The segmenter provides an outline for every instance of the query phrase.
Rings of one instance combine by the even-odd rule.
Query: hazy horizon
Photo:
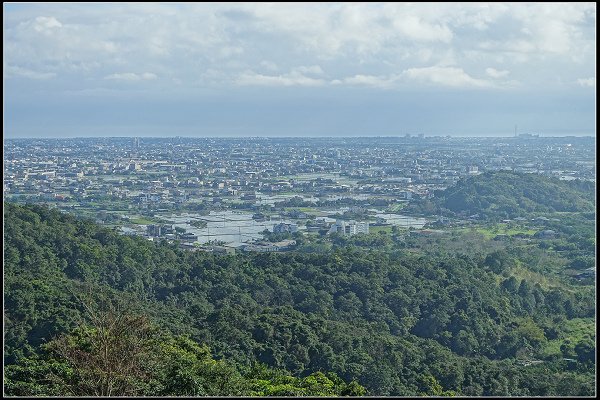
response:
[[[112,136],[108,135],[104,136],[34,136],[5,138],[9,140],[44,139],[96,139],[103,138],[107,139],[114,138],[125,138],[132,139],[136,138],[167,139],[179,138],[188,139],[260,139],[264,138],[269,139],[293,139],[314,138],[333,139],[356,138],[366,138],[370,139],[385,138],[406,138],[405,134],[397,135],[381,135],[363,136],[359,135],[351,136],[328,136],[324,135],[284,136],[213,136],[208,135],[202,136],[197,135],[191,136],[180,135],[164,136],[152,136],[134,135]],[[424,135],[423,138],[474,138],[472,139],[483,138],[487,139],[496,138],[505,138],[516,137],[514,135],[479,135]],[[595,138],[595,135],[576,134],[564,135],[541,135],[540,133],[539,138],[566,138],[570,137],[581,138]],[[419,138],[417,134],[410,134],[410,138]],[[526,135],[528,134],[539,135],[530,132],[520,133]]]
[[[596,85],[595,78],[596,50],[596,3],[509,3],[319,3],[297,4],[251,3],[133,3],[73,4],[18,3],[4,5],[4,137],[176,137],[314,137],[399,136],[403,135],[501,137],[513,136],[515,124],[519,132],[551,136],[595,136]]]

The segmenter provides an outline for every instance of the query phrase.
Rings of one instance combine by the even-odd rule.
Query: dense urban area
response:
[[[273,233],[338,233],[345,235],[412,228],[426,234],[422,228],[436,223],[462,225],[477,222],[479,215],[471,215],[450,220],[437,214],[403,215],[401,209],[413,200],[434,197],[434,192],[453,185],[461,178],[480,174],[485,171],[510,171],[541,174],[565,180],[595,178],[595,152],[591,138],[546,138],[526,134],[516,137],[498,139],[434,137],[332,138],[171,139],[131,138],[10,140],[5,143],[4,196],[14,202],[45,202],[67,211],[96,219],[100,223],[119,227],[128,234],[138,234],[153,239],[179,240],[185,247],[215,251],[278,251],[296,245],[295,240],[266,245],[262,233],[266,230]]]
[[[114,138],[16,139],[4,140],[5,394],[21,396],[72,395],[261,395],[538,396],[595,396],[596,156],[594,137],[541,137],[532,133],[500,138],[474,138],[410,136],[360,138]],[[116,342],[106,342],[98,332],[104,332]]]

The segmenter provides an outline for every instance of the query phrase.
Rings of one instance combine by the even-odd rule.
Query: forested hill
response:
[[[346,383],[334,373],[318,371],[293,377],[288,370],[270,368],[263,363],[255,362],[242,364],[226,359],[216,359],[207,345],[189,337],[192,330],[186,328],[194,313],[178,313],[179,301],[159,301],[146,290],[152,290],[147,284],[150,280],[170,286],[184,284],[176,279],[178,266],[181,261],[169,248],[158,248],[142,240],[133,240],[97,226],[89,221],[81,221],[42,207],[23,207],[5,204],[4,298],[5,302],[4,394],[10,396],[91,396],[95,397],[120,396],[363,396],[367,391],[355,381]],[[199,304],[191,302],[192,310]]]
[[[594,290],[569,290],[552,286],[544,287],[511,274],[515,260],[501,251],[487,255],[429,254],[399,250],[379,251],[347,247],[320,254],[285,253],[220,255],[180,250],[174,245],[120,235],[93,223],[38,206],[21,206],[5,203],[4,217],[5,365],[5,394],[37,395],[57,393],[56,375],[63,386],[74,380],[72,372],[82,373],[75,360],[70,363],[59,357],[93,350],[101,324],[80,326],[86,312],[81,300],[88,293],[107,293],[109,297],[128,304],[134,321],[137,315],[147,315],[149,322],[139,326],[158,326],[162,336],[134,333],[132,337],[145,346],[149,371],[132,369],[135,378],[149,374],[152,379],[138,379],[156,386],[138,388],[142,393],[183,394],[231,393],[360,395],[362,384],[371,395],[484,395],[509,396],[594,395],[595,346],[592,339],[580,337],[554,353],[543,353],[550,341],[565,335],[563,328],[595,316]],[[286,372],[277,374],[270,369],[257,370],[256,361]],[[216,389],[209,385],[213,381],[220,382]]]
[[[530,174],[502,171],[488,172],[461,180],[455,185],[443,191],[436,191],[433,204],[437,209],[445,209],[455,213],[467,216],[478,214],[482,217],[493,219],[511,218],[527,216],[533,213],[542,214],[556,212],[590,212],[595,210],[595,183],[576,180],[572,181],[564,181],[536,174]],[[432,204],[427,205],[430,209]]]

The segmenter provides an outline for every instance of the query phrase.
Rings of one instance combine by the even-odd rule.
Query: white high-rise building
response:
[[[328,232],[329,234],[334,233],[338,233],[344,236],[350,236],[362,233],[367,234],[369,233],[369,222],[357,222],[353,220],[350,221],[336,220],[336,223],[331,226]]]

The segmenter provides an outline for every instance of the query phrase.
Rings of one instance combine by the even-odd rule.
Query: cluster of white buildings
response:
[[[350,236],[362,233],[367,234],[369,233],[369,222],[358,222],[353,220],[349,221],[340,220],[336,220],[335,224],[332,224],[327,234],[337,233],[346,236]]]

